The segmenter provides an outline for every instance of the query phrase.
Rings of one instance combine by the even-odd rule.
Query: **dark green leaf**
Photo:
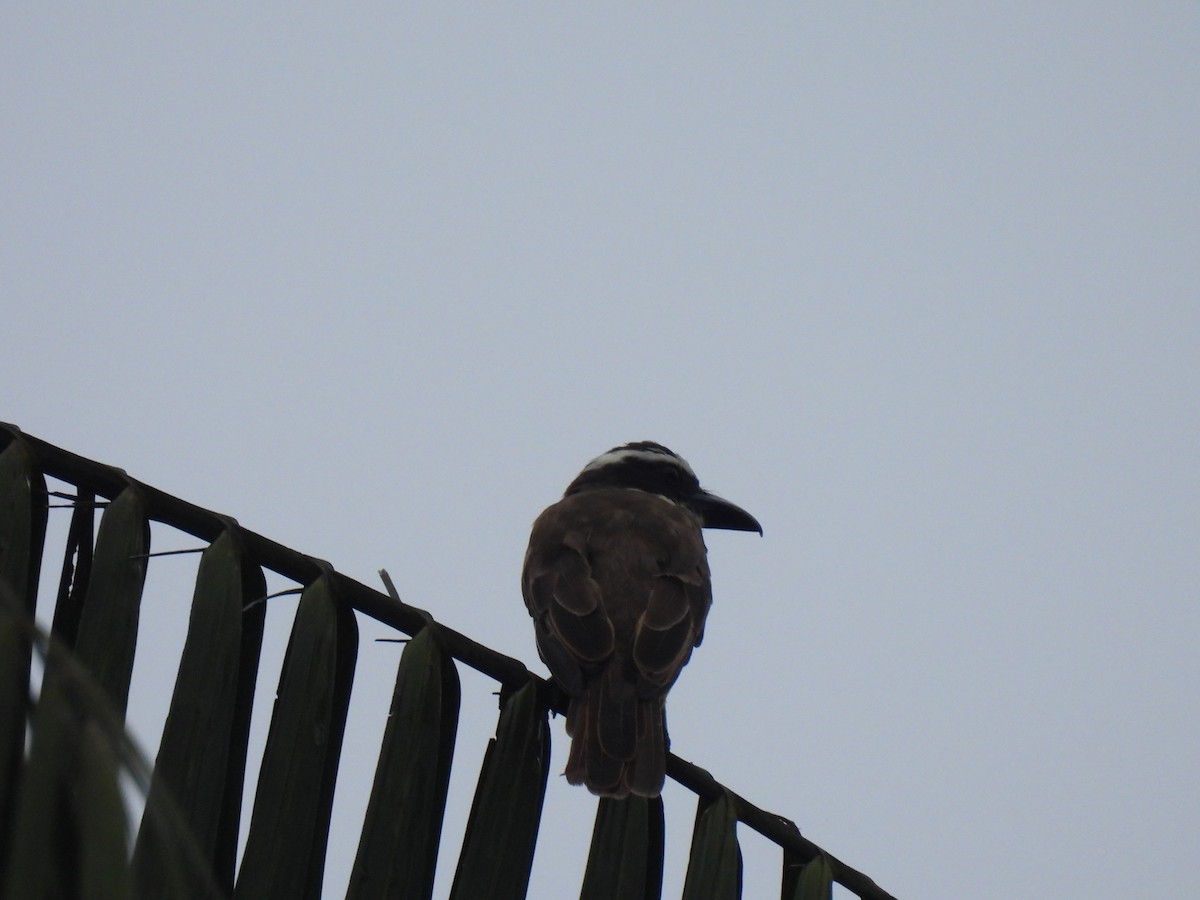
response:
[[[243,609],[265,591],[261,569],[245,563],[236,533],[226,530],[202,555],[192,603],[188,633],[159,749],[146,809],[157,810],[160,792],[170,796],[195,839],[198,849],[217,881],[228,890],[233,887],[233,855],[225,852],[219,837],[231,818],[234,829],[240,808],[245,748],[239,741],[251,704],[238,702],[243,680],[248,679],[252,697],[261,632],[261,616],[257,616],[247,635],[243,630]],[[163,868],[172,861],[158,842],[171,836],[169,831],[145,826],[139,832],[133,865],[140,895],[147,897],[165,896],[177,870]],[[242,658],[248,642],[254,655],[247,661]]]
[[[394,694],[356,860],[347,893],[347,900],[427,898],[432,895],[437,855],[457,726],[460,686],[453,660],[440,650],[434,625],[421,630],[407,645],[399,663]]]
[[[76,490],[76,497],[68,531],[52,623],[52,630],[55,636],[69,648],[75,647],[88,582],[90,578],[94,550],[95,530],[96,493],[80,486]]]
[[[698,807],[683,895],[684,900],[732,900],[741,896],[742,878],[742,859],[736,835],[736,813],[733,800],[726,792],[714,801],[701,800]]]
[[[150,530],[143,502],[137,489],[131,486],[122,491],[107,508],[101,519],[90,578],[75,647],[77,656],[107,692],[118,715],[124,718],[136,644],[140,604],[150,543]]]
[[[546,710],[538,696],[535,683],[530,682],[504,700],[496,737],[489,743],[480,776],[451,893],[452,900],[523,900],[527,889],[549,768],[550,741]]]
[[[118,756],[111,737],[95,720],[87,719],[82,722],[80,743],[75,754],[76,769],[71,774],[73,798],[78,805],[78,823],[80,834],[80,874],[83,896],[123,900],[130,896],[130,876],[128,860],[128,820],[118,781]]]
[[[664,812],[661,798],[630,797],[622,799],[603,798],[599,801],[590,852],[581,893],[580,900],[608,900],[615,897],[624,900],[659,900],[661,892],[664,846]]]
[[[828,858],[822,853],[801,869],[792,900],[831,900],[833,879],[832,870]]]
[[[46,527],[47,503],[45,481],[24,441],[17,436],[0,454],[0,878],[10,839],[9,828],[24,749],[29,700],[29,678],[31,659],[31,643],[25,622],[34,616],[37,586]]]
[[[0,453],[0,584],[6,584],[29,615],[34,613],[47,516],[47,497],[45,479],[37,467],[35,458],[22,439],[17,438]]]
[[[70,662],[51,657],[44,674],[34,718],[31,752],[20,788],[13,843],[4,897],[128,897],[127,824],[116,776],[115,754],[110,740],[106,743],[87,702],[72,691]],[[104,694],[94,689],[91,702],[104,704]]]
[[[258,782],[251,825],[236,888],[236,896],[250,900],[317,898],[320,894],[333,793],[357,649],[357,628],[352,610],[337,595],[331,579],[323,576],[306,588],[299,603],[285,659]]]

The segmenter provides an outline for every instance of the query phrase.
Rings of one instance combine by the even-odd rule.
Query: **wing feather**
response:
[[[582,783],[601,796],[658,795],[663,786],[667,746],[663,699],[703,635],[704,622],[711,603],[709,573],[698,519],[689,511],[645,492],[616,489],[569,495],[543,512],[534,525],[522,577],[523,596],[535,624],[539,654],[571,699],[567,725],[573,739],[565,772],[570,783]]]

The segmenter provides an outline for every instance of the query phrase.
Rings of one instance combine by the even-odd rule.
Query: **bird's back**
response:
[[[685,508],[653,494],[635,490],[603,488],[568,496],[547,509],[535,522],[522,578],[525,601],[535,621],[539,653],[573,700],[568,726],[575,738],[567,777],[587,784],[594,792],[621,795],[629,790],[656,795],[661,788],[667,742],[661,702],[703,634],[703,626],[711,601],[709,573],[699,518]]]

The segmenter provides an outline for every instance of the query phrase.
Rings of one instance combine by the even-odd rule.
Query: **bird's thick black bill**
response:
[[[758,532],[762,536],[762,526],[750,513],[733,503],[706,491],[702,492],[689,500],[688,505],[701,517],[704,528]]]

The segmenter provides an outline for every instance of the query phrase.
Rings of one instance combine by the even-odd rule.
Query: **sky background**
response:
[[[0,420],[218,512],[372,585],[387,567],[406,601],[541,672],[518,582],[529,525],[592,456],[626,440],[657,439],[688,457],[705,485],[754,512],[766,534],[709,533],[716,596],[704,643],[670,697],[673,748],[902,898],[1187,896],[1200,886],[1200,552],[1200,6],[1191,3],[486,5],[143,4],[112,6],[10,3],[0,14]],[[383,626],[361,619],[361,651],[334,814],[325,895],[339,897],[349,876],[399,652]],[[167,557],[151,565],[129,720],[152,756],[184,636],[195,558]],[[583,872],[595,801],[560,778],[566,740],[554,721],[555,756],[530,898],[573,897]],[[483,749],[495,726],[494,684],[464,669],[464,707],[437,894],[447,892]],[[260,748],[295,601],[272,602],[254,726]],[[681,887],[695,799],[669,785],[666,897]],[[778,896],[779,852],[743,828],[747,898]],[[156,550],[195,544],[159,527]]]

